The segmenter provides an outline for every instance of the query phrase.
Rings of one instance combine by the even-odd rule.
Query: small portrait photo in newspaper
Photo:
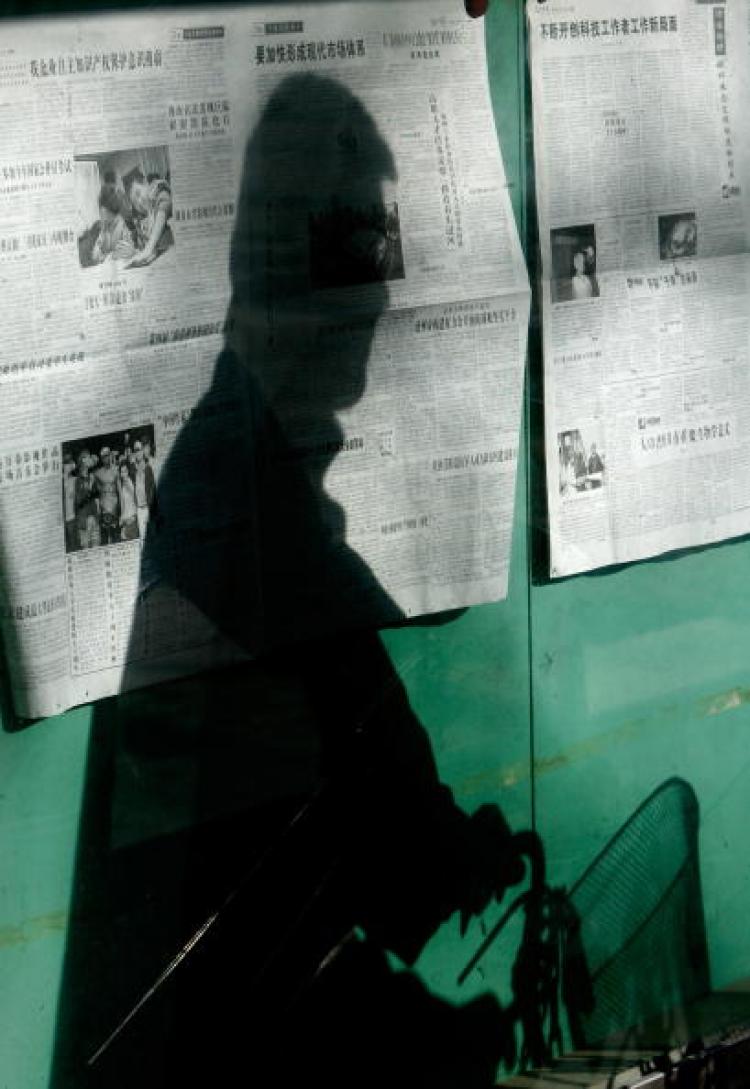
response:
[[[665,261],[671,261],[697,256],[697,225],[695,212],[690,211],[663,215],[658,216],[659,246],[660,260]]]
[[[398,204],[394,202],[386,203],[353,203],[334,195],[326,206],[309,214],[310,277],[313,290],[348,287],[404,279],[405,275]]]
[[[582,493],[589,493],[602,488],[606,480],[606,459],[600,442],[577,429],[558,433],[559,494],[567,498]]]
[[[551,229],[550,234],[550,241],[552,272],[551,281],[551,294],[553,303],[570,302],[594,298],[600,295],[597,273],[596,233],[594,224],[583,225]]]
[[[155,509],[157,472],[153,425],[149,424],[125,431],[110,432],[62,443],[62,498],[66,553],[72,553],[102,546],[121,544],[144,539],[149,519]]]
[[[167,146],[160,146],[74,156],[79,261],[83,269],[115,261],[121,270],[151,264],[170,250],[175,243],[170,222],[172,215],[171,176]]]

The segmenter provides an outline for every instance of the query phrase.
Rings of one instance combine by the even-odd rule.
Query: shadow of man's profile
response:
[[[477,913],[523,875],[505,821],[495,805],[467,817],[440,781],[430,744],[377,635],[377,627],[403,618],[402,611],[347,540],[346,514],[325,490],[332,460],[349,454],[340,416],[362,400],[374,326],[388,303],[387,278],[401,274],[400,243],[382,186],[396,175],[391,153],[362,104],[343,86],[328,78],[308,75],[285,78],[273,95],[247,145],[231,254],[232,295],[225,344],[216,362],[211,384],[166,456],[143,549],[141,586],[145,601],[165,587],[174,589],[224,636],[256,657],[246,672],[274,687],[300,690],[318,743],[318,789],[303,801],[304,818],[289,830],[288,811],[270,828],[264,864],[233,899],[175,980],[174,1085],[204,1084],[245,1069],[264,1085],[287,1084],[300,1075],[370,1084],[405,1075],[437,1085],[490,1086],[497,1064],[509,1046],[499,1005],[490,996],[459,1010],[429,995],[411,975],[390,972],[384,949],[412,964],[436,928],[454,912]],[[125,743],[136,760],[145,735],[135,721],[126,726]],[[284,746],[283,710],[274,725]],[[348,283],[322,287],[337,277]]]
[[[211,385],[173,444],[160,479],[158,523],[152,520],[144,547],[142,581],[146,595],[159,583],[173,584],[224,635],[252,653],[324,633],[398,621],[404,614],[346,540],[346,514],[326,490],[325,478],[335,458],[349,458],[353,473],[374,479],[372,455],[344,432],[338,415],[358,405],[366,388],[368,358],[376,322],[387,306],[391,251],[401,240],[387,237],[383,182],[396,177],[392,155],[362,104],[339,84],[315,75],[285,78],[272,97],[247,145],[231,250],[231,302],[227,317],[225,346],[216,363]],[[196,541],[207,529],[214,533],[198,564],[191,560]],[[338,289],[328,286],[332,268],[343,270]]]

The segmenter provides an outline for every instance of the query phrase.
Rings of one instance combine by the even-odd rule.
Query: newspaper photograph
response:
[[[749,0],[710,4],[686,0],[595,0],[528,0],[543,323],[545,440],[551,577],[560,577],[750,533],[750,433],[744,409],[748,406],[750,181],[744,119],[748,104]]]
[[[190,8],[5,23],[0,78],[0,271],[6,320],[0,355],[0,605],[3,648],[19,717],[43,717],[106,695],[242,660],[285,642],[500,599],[506,596],[530,295],[489,100],[483,30],[452,0],[402,4]],[[684,224],[665,225],[665,245],[686,245]],[[581,441],[601,441],[590,428]]]

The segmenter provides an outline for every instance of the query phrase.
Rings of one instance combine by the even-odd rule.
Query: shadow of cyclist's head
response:
[[[231,295],[225,345],[216,362],[209,388],[173,442],[159,485],[159,519],[151,522],[143,556],[143,586],[169,583],[225,636],[251,651],[335,630],[392,621],[402,616],[369,567],[347,544],[347,512],[339,497],[351,494],[351,480],[363,481],[374,466],[355,411],[366,389],[367,366],[376,325],[388,302],[388,280],[404,276],[396,201],[387,200],[386,185],[396,175],[391,152],[362,103],[338,82],[313,74],[286,77],[271,97],[246,145],[230,259]]]

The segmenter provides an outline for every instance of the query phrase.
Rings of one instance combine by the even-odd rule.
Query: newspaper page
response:
[[[0,353],[0,596],[3,640],[19,716],[42,717],[111,693],[239,660],[266,646],[349,625],[374,624],[504,597],[507,583],[529,293],[490,108],[482,27],[466,17],[456,0],[376,3],[176,10],[5,23],[0,48],[0,259],[4,324]]]
[[[697,0],[532,0],[528,3],[542,279],[546,454],[551,576],[563,576],[750,532],[750,422],[748,214],[747,63],[750,26],[748,0],[708,3]]]

